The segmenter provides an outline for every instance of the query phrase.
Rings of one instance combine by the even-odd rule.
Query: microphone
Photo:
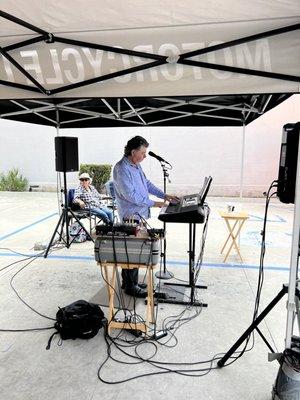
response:
[[[169,163],[161,157],[158,155],[157,155],[151,151],[148,152],[149,156],[150,156],[157,159],[158,161],[166,163],[170,165],[170,163]]]

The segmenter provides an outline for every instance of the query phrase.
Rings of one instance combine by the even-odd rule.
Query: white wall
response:
[[[150,128],[140,128],[72,129],[60,131],[60,135],[79,137],[79,158],[81,163],[106,163],[113,164],[121,158],[126,141],[134,135],[143,135],[150,143],[150,150],[164,157],[174,166],[170,174],[171,183],[168,191],[177,193],[197,191],[201,185],[205,175],[210,174],[214,177],[211,195],[238,195],[240,190],[242,144],[243,128],[212,127],[194,128],[190,127]],[[277,178],[282,128],[284,124],[300,121],[300,95],[295,95],[274,109],[262,116],[246,127],[245,142],[244,186],[243,195],[258,196],[266,190],[272,180]],[[32,184],[38,184],[45,189],[56,188],[56,179],[54,149],[54,140],[56,129],[47,127],[4,120],[0,120],[0,172],[5,172],[13,167],[18,167],[22,174],[26,176]],[[155,183],[161,186],[163,181],[160,164],[149,156],[143,163],[143,167],[148,177]],[[67,173],[68,187],[76,184],[77,173]]]

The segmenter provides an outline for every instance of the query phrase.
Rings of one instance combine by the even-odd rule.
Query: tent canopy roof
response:
[[[300,13],[299,2],[294,0],[244,0],[229,0],[225,1],[215,0],[207,0],[203,2],[196,0],[187,0],[183,2],[178,0],[139,0],[127,2],[120,0],[113,1],[103,0],[67,0],[59,3],[55,0],[27,0],[24,8],[24,0],[6,0],[1,2],[1,10],[17,17],[41,29],[55,33],[69,33],[95,31],[120,30],[164,28],[197,25],[211,25],[223,23],[232,24],[246,23],[262,21],[266,22],[278,20],[285,21],[299,17]],[[19,26],[8,21],[1,21],[0,30],[0,36],[13,36],[33,33],[25,27]]]

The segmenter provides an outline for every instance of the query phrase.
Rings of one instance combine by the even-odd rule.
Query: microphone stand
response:
[[[170,279],[174,277],[174,274],[166,270],[166,250],[167,244],[165,235],[164,234],[163,247],[163,252],[160,254],[163,258],[163,271],[159,271],[155,273],[155,276],[159,279],[166,279],[164,280]],[[163,186],[164,190],[164,194],[168,193],[167,192],[166,189],[166,181],[168,180],[169,183],[171,183],[169,176],[168,169],[163,161],[159,161],[161,165],[163,173],[163,179],[164,183]],[[166,224],[167,223],[163,222],[163,229],[165,233],[166,228]]]

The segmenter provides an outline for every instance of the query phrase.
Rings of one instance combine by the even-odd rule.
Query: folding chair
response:
[[[112,209],[114,222],[118,222],[118,217],[116,211],[117,211],[115,193],[114,184],[112,180],[109,181],[105,183],[105,187],[107,195],[107,197],[103,199],[110,201],[109,202],[107,205],[108,207]]]
[[[89,221],[89,230],[90,234],[92,234],[92,230],[99,222],[103,221],[102,218],[92,214],[91,213],[90,209],[81,209],[79,205],[79,204],[74,203],[74,199],[75,189],[69,189],[68,194],[68,206],[72,211],[74,215],[78,218],[78,220],[84,219],[88,219]],[[72,214],[70,212],[69,216],[71,224],[72,223],[73,223],[74,218]],[[99,221],[97,223],[97,219],[98,217]]]

